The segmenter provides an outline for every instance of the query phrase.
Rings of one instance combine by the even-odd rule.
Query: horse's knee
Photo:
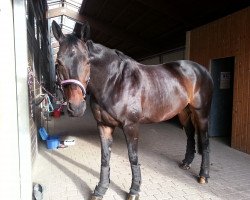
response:
[[[128,152],[130,164],[133,165],[138,165],[138,156],[136,152],[129,152],[131,151]]]
[[[127,141],[128,154],[130,163],[132,165],[138,165],[138,150],[137,152],[138,146],[138,138],[133,138],[133,140],[131,140]]]

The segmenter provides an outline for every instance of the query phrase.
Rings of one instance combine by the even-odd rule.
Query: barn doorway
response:
[[[211,111],[209,127],[209,132],[210,136],[216,136],[225,137],[226,143],[231,144],[232,120],[233,95],[234,66],[235,62],[235,57],[227,57],[223,58],[215,59],[211,60],[211,73],[214,83],[214,90],[212,103],[211,107]]]

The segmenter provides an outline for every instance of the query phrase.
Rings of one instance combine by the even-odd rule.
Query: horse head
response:
[[[82,116],[84,114],[86,107],[86,100],[85,102],[86,94],[86,90],[90,77],[90,65],[88,55],[87,47],[85,43],[89,36],[89,31],[90,29],[88,24],[82,25],[81,35],[71,34],[63,34],[60,26],[54,21],[52,23],[52,30],[54,35],[56,39],[59,43],[59,50],[57,54],[56,65],[56,72],[64,91],[65,96],[67,100],[67,105],[68,111],[71,116],[78,117]]]

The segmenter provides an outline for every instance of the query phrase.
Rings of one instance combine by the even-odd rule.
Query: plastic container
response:
[[[54,110],[53,113],[53,117],[56,118],[60,118],[61,114],[61,111],[59,110]]]
[[[46,139],[47,148],[50,149],[57,149],[60,143],[59,136],[49,136],[44,127],[42,127],[39,129],[39,133],[42,139],[43,140],[45,141]]]
[[[47,145],[47,148],[50,149],[57,149],[60,143],[59,140],[60,139],[56,136],[49,136],[46,141]]]
[[[67,139],[63,141],[63,144],[68,146],[75,145],[75,140],[73,139]]]
[[[61,114],[62,107],[61,105],[58,109],[54,109],[53,114],[54,118],[60,118]]]

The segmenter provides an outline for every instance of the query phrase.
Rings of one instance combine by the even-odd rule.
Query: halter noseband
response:
[[[73,84],[71,83],[78,85],[81,89],[85,97],[86,95],[86,90],[84,86],[80,81],[73,79],[69,79],[61,81],[61,85],[64,86],[64,85]]]

